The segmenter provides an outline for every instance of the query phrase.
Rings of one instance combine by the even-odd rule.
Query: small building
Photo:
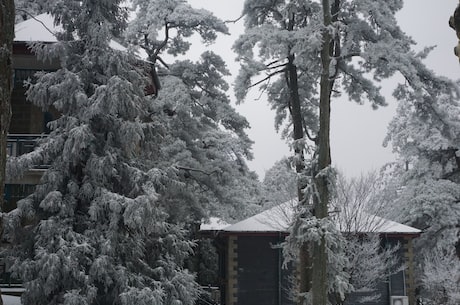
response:
[[[234,224],[225,226],[216,222],[217,226],[207,225],[201,227],[202,235],[214,238],[220,258],[221,294],[220,304],[229,305],[290,305],[294,303],[289,296],[289,279],[293,272],[282,268],[283,261],[282,250],[277,245],[284,241],[288,233],[288,227],[293,215],[292,203],[285,203]],[[400,262],[404,264],[405,268],[389,277],[387,281],[379,284],[377,289],[381,297],[378,301],[360,303],[367,305],[415,305],[413,267],[413,254],[412,239],[420,235],[420,230],[366,213],[359,213],[361,220],[356,222],[352,227],[347,228],[347,232],[353,232],[353,234],[378,233],[381,239],[382,245],[400,245],[397,255]],[[365,293],[354,293],[349,296],[346,303],[352,305],[360,297],[365,296]],[[343,223],[338,222],[341,230]]]

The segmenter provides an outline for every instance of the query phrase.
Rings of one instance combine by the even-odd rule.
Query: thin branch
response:
[[[348,59],[354,57],[362,56],[360,55],[363,53],[359,52],[354,52],[344,55],[342,55],[337,57],[337,60]]]
[[[162,65],[169,70],[169,66],[160,56],[156,56],[156,59],[159,60]]]
[[[269,66],[270,66],[275,64],[281,61],[285,60],[285,58],[280,58],[282,59],[278,59],[271,62],[266,65]]]
[[[260,92],[259,96],[254,100],[258,101],[261,100],[263,95],[266,91],[268,86],[270,83],[270,79],[268,79],[267,82],[267,86],[264,86]]]
[[[268,66],[264,69],[262,70],[270,70],[279,68],[287,66],[288,63],[282,63],[284,64],[280,64],[276,66],[271,67],[267,65]]]
[[[177,165],[173,166],[177,169],[181,170],[188,171],[198,172],[209,176],[213,174],[218,172],[218,170],[215,170],[211,172],[207,172],[203,170],[199,169],[186,167]]]
[[[33,19],[38,22],[50,33],[54,36],[57,37],[55,33],[50,29],[41,21],[39,20],[33,15],[27,11],[23,9],[17,8],[16,9],[16,10],[25,13],[27,15],[28,15]]]
[[[264,82],[277,74],[281,73],[285,71],[285,69],[282,69],[271,73],[261,80],[257,81],[256,83],[252,84],[248,87],[248,89],[256,86]]]
[[[313,137],[311,136],[307,127],[303,119],[302,118],[302,123],[304,131],[306,135],[309,140],[316,144],[318,144],[318,137]]]
[[[166,45],[169,39],[169,25],[167,21],[165,19],[165,38],[163,41],[155,51],[153,55],[154,56],[153,61],[155,62],[158,57],[159,59],[159,56],[158,56],[161,51]],[[163,60],[162,63],[164,64]]]
[[[225,23],[236,23],[242,19],[246,14],[244,12],[241,16],[234,20],[227,20],[223,22]]]

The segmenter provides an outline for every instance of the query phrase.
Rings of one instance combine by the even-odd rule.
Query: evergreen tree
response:
[[[296,182],[297,176],[295,170],[292,165],[292,162],[287,158],[283,158],[276,162],[271,168],[266,171],[263,182],[263,189],[265,201],[264,204],[266,209],[286,202],[290,200],[296,201],[296,191],[297,193]]]
[[[332,293],[334,281],[327,283],[326,269],[328,248],[335,240],[326,241],[327,237],[337,235],[337,232],[325,234],[335,227],[329,225],[328,206],[333,190],[334,179],[332,174],[329,141],[331,98],[345,94],[352,100],[361,103],[368,101],[375,108],[386,104],[380,92],[379,81],[399,73],[407,82],[401,86],[417,90],[426,79],[427,71],[420,61],[427,53],[427,49],[417,54],[410,49],[414,43],[398,26],[395,15],[402,7],[403,0],[384,1],[364,0],[349,1],[345,0],[322,1],[306,0],[246,1],[243,13],[246,18],[246,31],[235,44],[242,67],[237,83],[237,98],[243,100],[249,88],[259,86],[267,93],[268,99],[277,114],[276,119],[277,126],[286,126],[284,134],[293,138],[292,145],[295,155],[296,169],[299,174],[299,201],[303,205],[290,236],[302,236],[303,241],[292,241],[297,247],[301,271],[299,289],[302,294],[300,301],[311,296],[315,305],[327,303],[327,293]],[[400,86],[396,92],[398,99],[404,99]],[[435,85],[428,82],[426,86]]]
[[[227,73],[221,60],[210,52],[203,55],[199,62],[182,61],[167,66],[161,77],[162,88],[157,97],[145,95],[144,89],[152,84],[148,65],[133,52],[128,52],[115,43],[113,39],[122,39],[127,25],[128,10],[119,0],[101,1],[55,1],[42,3],[64,30],[57,34],[58,42],[50,45],[33,44],[34,52],[42,59],[57,57],[63,67],[55,72],[40,74],[36,83],[30,85],[27,95],[34,104],[46,109],[53,105],[62,115],[50,124],[51,134],[36,151],[10,162],[10,173],[38,162],[49,163],[49,167],[33,194],[18,203],[18,208],[7,215],[6,236],[14,245],[15,263],[12,270],[24,281],[26,290],[21,299],[26,304],[192,304],[199,292],[194,276],[184,268],[184,261],[193,250],[192,232],[198,223],[211,212],[235,216],[237,201],[231,194],[240,191],[240,178],[252,181],[255,177],[247,168],[244,159],[250,157],[250,143],[244,131],[248,123],[231,108],[225,93],[227,86],[221,77]],[[126,35],[134,42],[133,33],[156,37],[165,20],[178,20],[179,16],[194,18],[194,22],[175,24],[175,32],[186,38],[199,31],[211,42],[218,31],[224,31],[223,24],[206,11],[195,11],[183,1],[151,1],[149,11],[161,14],[143,15],[145,9],[140,1],[135,4],[145,22],[159,25],[142,33],[135,22]],[[164,46],[156,46],[150,57],[155,65],[159,55],[167,47],[171,53],[188,45],[179,38],[167,38]],[[250,191],[252,182],[245,186]]]
[[[398,105],[397,113],[390,125],[387,138],[398,154],[398,160],[393,166],[391,185],[396,187],[391,188],[395,200],[393,206],[399,221],[423,230],[421,237],[416,240],[415,249],[418,272],[417,278],[422,280],[419,291],[421,296],[435,304],[453,304],[459,301],[460,288],[457,284],[457,296],[446,291],[446,295],[440,299],[439,292],[434,293],[433,288],[447,280],[453,280],[447,272],[444,279],[439,278],[440,272],[431,279],[431,284],[427,286],[429,274],[437,274],[433,270],[437,262],[441,271],[446,260],[435,260],[430,262],[425,259],[433,249],[447,257],[454,257],[456,250],[460,249],[460,203],[460,160],[458,156],[460,135],[458,121],[460,110],[458,88],[456,84],[447,79],[438,76],[426,69],[418,67],[421,72],[419,78],[411,80],[413,87],[401,86],[397,92],[400,99],[405,101]],[[456,264],[460,264],[460,252],[457,252],[457,259],[452,261]]]
[[[147,52],[149,60],[158,65],[162,86],[154,106],[153,113],[161,113],[162,126],[168,129],[162,140],[160,155],[149,157],[160,160],[164,167],[171,167],[176,171],[170,173],[175,181],[180,181],[185,188],[178,194],[177,190],[169,189],[170,194],[162,197],[166,200],[173,199],[182,206],[180,208],[172,202],[167,203],[173,214],[182,211],[183,216],[197,215],[197,211],[206,212],[227,219],[240,219],[248,216],[259,204],[258,194],[259,186],[256,175],[248,169],[245,160],[253,158],[250,149],[252,142],[243,130],[249,127],[247,120],[236,112],[231,105],[227,92],[229,87],[223,78],[229,75],[225,62],[216,54],[211,51],[205,51],[196,62],[189,60],[177,60],[170,64],[163,59],[165,53],[176,56],[187,53],[191,45],[188,38],[197,33],[205,44],[210,44],[216,37],[217,33],[228,34],[228,30],[224,23],[205,10],[195,10],[186,1],[178,0],[166,2],[138,0],[134,2],[134,8],[140,12],[130,25],[126,36],[128,41],[143,48]],[[187,207],[179,203],[184,200],[188,202]],[[247,205],[248,210],[240,208]]]

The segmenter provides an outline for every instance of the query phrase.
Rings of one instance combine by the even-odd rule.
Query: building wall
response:
[[[227,249],[228,261],[227,268],[226,305],[289,305],[293,304],[289,297],[290,272],[282,269],[282,250],[276,247],[283,238],[275,236],[235,236],[233,235],[228,237],[228,245]]]
[[[45,111],[31,104],[26,98],[26,88],[23,83],[28,80],[33,80],[36,72],[41,71],[53,71],[59,69],[59,62],[56,60],[39,61],[30,51],[26,44],[22,43],[15,43],[13,50],[14,86],[12,97],[12,115],[9,132],[11,134],[39,134],[45,131],[45,124],[48,116],[56,117],[57,113],[54,109]]]
[[[226,296],[225,305],[289,305],[294,304],[289,293],[291,271],[282,269],[282,250],[276,247],[284,238],[276,236],[266,236],[230,235],[228,239],[227,253],[228,257],[227,262]],[[380,299],[370,302],[359,303],[365,305],[390,305],[390,296],[408,296],[410,305],[415,305],[414,291],[412,237],[385,237],[381,244],[390,246],[400,244],[398,255],[400,261],[406,268],[378,284],[376,293],[380,295]],[[355,304],[368,294],[363,292],[350,295],[345,304]]]
[[[56,60],[39,61],[25,43],[14,43],[13,50],[14,86],[12,94],[12,114],[8,138],[8,153],[12,156],[18,156],[29,152],[33,150],[36,144],[36,138],[47,132],[46,123],[59,116],[58,112],[54,109],[49,109],[45,111],[35,106],[26,99],[26,92],[25,81],[34,79],[36,71],[51,71],[59,69],[59,62]],[[1,194],[6,201],[6,212],[16,207],[16,202],[25,197],[31,193],[35,185],[39,183],[45,169],[40,167],[29,170],[20,178],[14,180],[10,177],[6,177],[6,186],[5,193]]]

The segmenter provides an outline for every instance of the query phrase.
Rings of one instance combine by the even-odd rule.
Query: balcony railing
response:
[[[7,139],[7,152],[8,156],[15,157],[28,153],[34,150],[37,145],[38,140],[48,136],[44,134],[8,134]]]

